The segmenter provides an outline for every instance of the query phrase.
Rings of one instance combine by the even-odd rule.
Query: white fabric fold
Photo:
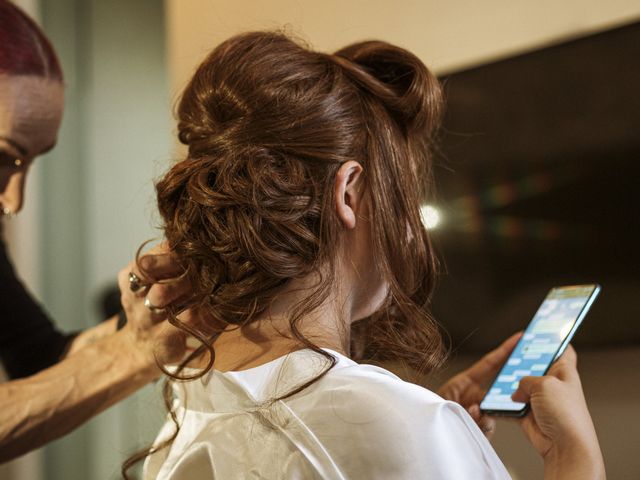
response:
[[[182,426],[172,445],[149,457],[145,463],[144,478],[165,480],[188,479],[328,479],[332,480],[507,479],[509,475],[489,443],[465,410],[457,404],[446,401],[427,389],[404,381],[384,369],[369,365],[360,365],[335,351],[324,349],[338,360],[336,365],[323,377],[299,393],[282,400],[272,401],[318,375],[328,366],[328,359],[311,350],[301,350],[248,370],[229,372],[211,371],[201,379],[175,385],[176,409]],[[174,427],[169,419],[158,436],[157,442],[170,435]]]

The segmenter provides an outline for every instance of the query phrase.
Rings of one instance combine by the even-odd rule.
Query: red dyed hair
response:
[[[15,5],[6,0],[0,0],[0,73],[12,75],[30,75],[56,79],[62,81],[63,75],[58,59],[51,44],[37,24]]]

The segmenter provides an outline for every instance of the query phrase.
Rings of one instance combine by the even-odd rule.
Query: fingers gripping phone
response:
[[[550,290],[505,364],[497,376],[481,403],[480,408],[482,412],[487,414],[522,417],[528,412],[528,404],[511,401],[511,395],[517,390],[520,379],[526,376],[542,376],[547,372],[555,360],[563,353],[600,291],[600,286],[596,284],[556,287]]]

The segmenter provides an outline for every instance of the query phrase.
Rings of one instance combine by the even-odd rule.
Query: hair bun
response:
[[[333,59],[342,66],[353,79],[383,101],[389,111],[410,130],[425,130],[430,133],[434,126],[438,124],[441,113],[441,90],[439,82],[418,57],[405,49],[380,41],[366,41],[353,44],[334,53]],[[346,63],[342,59],[347,60],[356,66],[356,70]]]

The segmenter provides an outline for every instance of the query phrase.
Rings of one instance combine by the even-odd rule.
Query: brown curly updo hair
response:
[[[326,301],[336,281],[334,268],[343,228],[335,209],[334,186],[336,172],[345,161],[354,160],[363,166],[365,191],[370,205],[369,221],[374,261],[390,289],[383,307],[371,317],[352,324],[349,341],[352,359],[400,360],[421,371],[440,364],[445,351],[439,329],[426,310],[434,284],[437,263],[426,231],[421,221],[420,208],[430,191],[431,148],[443,105],[440,84],[416,56],[399,47],[380,41],[359,42],[331,54],[315,52],[281,32],[254,32],[235,36],[215,48],[204,60],[185,89],[177,109],[179,138],[188,148],[188,154],[157,183],[157,196],[166,238],[193,287],[192,296],[182,307],[198,308],[207,320],[207,331],[189,331],[206,343],[213,359],[212,339],[229,325],[245,325],[257,318],[290,280],[317,274],[316,288],[290,314],[291,331],[301,344],[329,356],[303,336],[295,326],[299,320]],[[187,329],[174,318],[173,323]]]

